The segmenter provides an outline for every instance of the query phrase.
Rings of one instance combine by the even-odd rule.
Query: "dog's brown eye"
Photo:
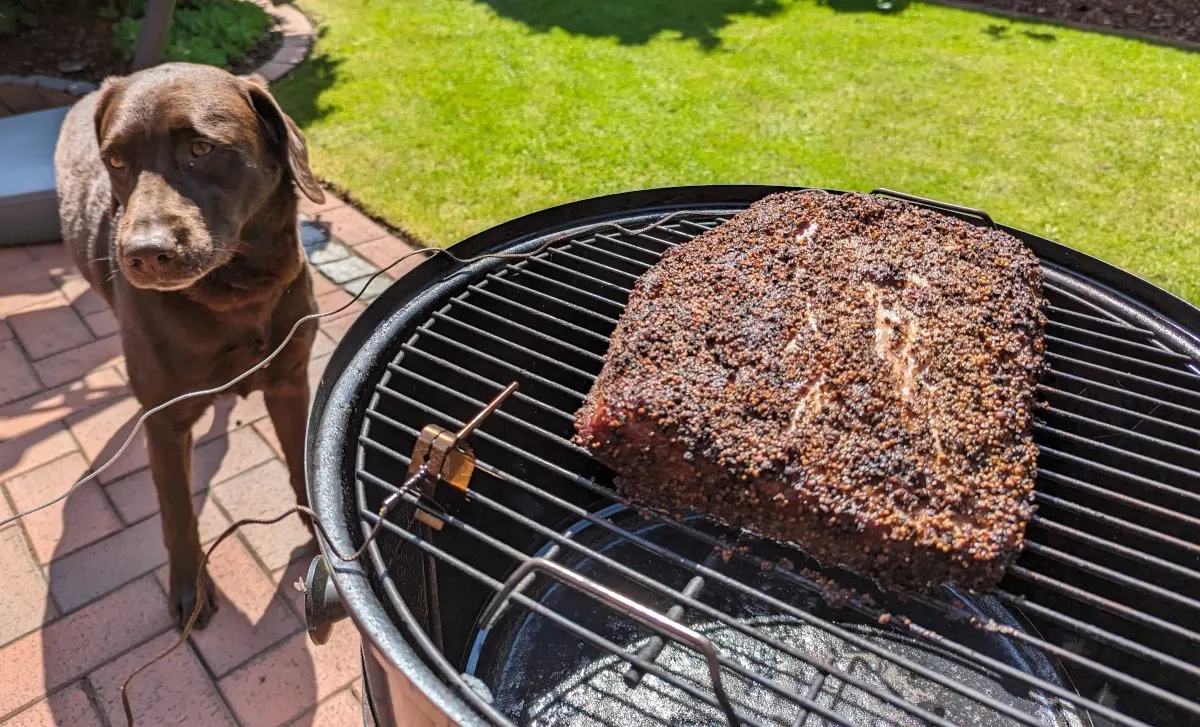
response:
[[[117,156],[109,156],[107,160],[109,166],[115,169],[121,169],[125,167],[125,162]]]
[[[201,140],[196,140],[191,143],[191,151],[192,155],[198,157],[207,155],[214,149],[213,145],[209,142]]]

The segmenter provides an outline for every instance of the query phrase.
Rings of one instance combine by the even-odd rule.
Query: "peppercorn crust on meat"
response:
[[[605,364],[576,420],[576,442],[617,472],[617,489],[640,505],[658,509],[690,508],[773,539],[791,542],[826,566],[842,566],[892,589],[930,589],[944,582],[977,589],[993,587],[1020,549],[1031,513],[1037,449],[1030,434],[1035,386],[1043,365],[1042,273],[1037,260],[1018,239],[922,208],[869,195],[790,192],[765,198],[720,227],[670,251],[638,281],[611,340]]]

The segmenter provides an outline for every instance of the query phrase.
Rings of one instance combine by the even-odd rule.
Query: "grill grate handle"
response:
[[[494,618],[509,597],[532,571],[541,571],[568,585],[590,594],[624,612],[641,623],[669,634],[679,641],[689,645],[704,656],[715,695],[724,712],[730,727],[741,727],[741,723],[723,686],[716,652],[710,640],[697,632],[635,601],[589,579],[551,560],[544,558],[531,558],[524,561],[509,577],[483,614],[482,622],[490,628]]]
[[[991,228],[997,227],[988,212],[978,209],[944,202],[892,190],[881,187],[872,190],[871,194],[876,195],[886,196],[927,206],[941,210],[955,212],[976,217],[982,220]]]

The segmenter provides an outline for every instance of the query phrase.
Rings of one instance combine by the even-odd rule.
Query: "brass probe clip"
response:
[[[518,382],[512,382],[456,433],[434,424],[427,425],[423,428],[413,449],[408,471],[410,477],[417,474],[423,465],[426,472],[420,484],[420,490],[417,494],[420,505],[413,514],[416,519],[436,530],[441,530],[445,522],[433,513],[445,513],[437,497],[451,496],[456,502],[465,497],[475,466],[475,455],[465,439],[479,426],[518,388]]]

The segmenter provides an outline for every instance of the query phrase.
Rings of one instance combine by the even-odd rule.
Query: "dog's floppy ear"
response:
[[[103,142],[108,123],[110,119],[109,115],[116,95],[117,79],[113,78],[106,78],[98,91],[98,98],[94,113],[94,125],[97,143],[100,146]],[[119,202],[114,193],[112,197],[109,212],[110,217],[115,215],[119,207]]]
[[[244,78],[251,102],[257,114],[262,121],[269,136],[284,156],[293,180],[306,197],[315,203],[320,204],[324,202],[324,193],[309,169],[307,146],[303,135],[294,122],[284,113],[266,88],[265,81],[256,74]]]

